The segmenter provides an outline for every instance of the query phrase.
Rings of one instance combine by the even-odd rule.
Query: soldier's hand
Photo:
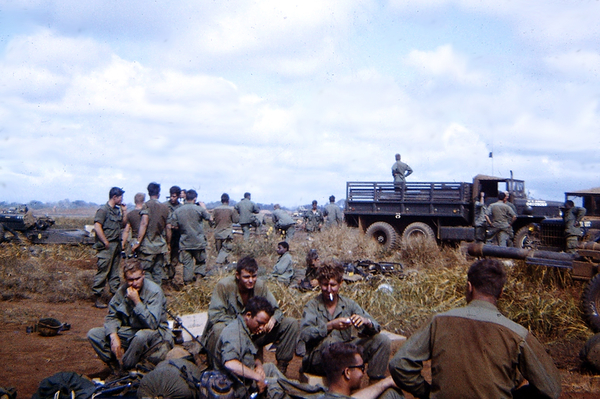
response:
[[[352,322],[350,318],[342,317],[333,320],[328,323],[331,323],[332,329],[339,330],[344,330],[352,326]]]
[[[121,345],[121,341],[119,337],[116,333],[112,333],[110,336],[111,346],[111,350],[115,355],[116,356],[118,361],[120,362],[124,354],[123,349]]]
[[[132,287],[128,287],[127,290],[126,297],[132,301],[136,305],[139,303],[141,303],[141,299],[140,299],[138,290]]]
[[[264,326],[263,331],[264,333],[268,333],[272,330],[276,323],[276,321],[274,317],[271,317],[268,323]]]

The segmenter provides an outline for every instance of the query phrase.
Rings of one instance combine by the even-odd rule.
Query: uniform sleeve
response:
[[[106,211],[104,207],[100,207],[102,208],[98,209],[95,215],[94,219],[94,223],[99,223],[102,225],[103,225],[106,218]]]
[[[235,360],[242,361],[242,352],[241,347],[240,334],[229,334],[230,329],[224,329],[220,336],[218,345],[221,364],[223,364],[231,360]]]
[[[105,318],[104,327],[106,336],[117,332],[122,325],[122,321],[118,316],[118,308],[124,299],[122,295],[120,289],[111,300],[108,307],[108,313]]]
[[[231,219],[233,223],[239,223],[240,216],[238,210],[234,208],[232,211]]]
[[[133,309],[133,311],[139,321],[149,329],[156,330],[159,328],[162,314],[166,309],[166,300],[161,289],[157,290],[159,291],[149,292],[144,300],[138,304]]]
[[[407,177],[413,173],[413,171],[411,167],[407,165],[406,164],[407,171],[406,169],[405,176],[406,177]]]
[[[351,313],[356,314],[362,317],[367,318],[372,321],[372,327],[363,326],[360,332],[365,335],[371,336],[376,334],[381,331],[381,327],[379,323],[367,312],[355,302],[352,300]]]
[[[397,386],[406,391],[419,398],[428,398],[430,391],[430,384],[426,382],[421,373],[423,366],[423,362],[431,358],[430,346],[432,322],[424,325],[411,336],[401,347],[389,363],[389,368],[390,374]]]
[[[586,214],[586,209],[582,207],[577,207],[577,214],[576,219],[579,223]]]
[[[228,312],[229,308],[229,304],[227,298],[227,290],[225,286],[222,282],[218,282],[213,292],[209,306],[208,313],[208,319],[211,324],[222,322],[226,324],[233,320],[236,316],[236,312]]]
[[[303,311],[303,315],[300,326],[300,332],[299,339],[306,343],[310,347],[314,347],[323,339],[327,336],[327,321],[318,311],[316,299],[313,299],[306,304]]]
[[[149,209],[147,204],[145,202],[143,206],[139,213],[141,215],[139,216],[148,215],[149,217]]]
[[[533,386],[546,397],[551,398],[559,398],[561,391],[561,382],[560,375],[552,359],[546,352],[542,345],[537,340],[533,335],[528,334],[522,345],[519,361],[519,369],[524,377],[529,381],[529,384]]]
[[[180,227],[178,225],[178,219],[177,214],[174,210],[170,215],[167,222],[168,223],[173,227],[176,228]]]

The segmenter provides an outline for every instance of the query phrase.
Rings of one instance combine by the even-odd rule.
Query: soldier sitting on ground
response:
[[[305,305],[301,325],[299,351],[305,346],[306,353],[303,359],[302,367],[303,371],[314,374],[324,375],[327,364],[323,362],[322,353],[327,346],[335,342],[352,342],[362,347],[365,354],[365,360],[369,365],[367,373],[371,380],[379,380],[384,378],[390,354],[391,343],[388,337],[380,333],[382,327],[354,301],[339,294],[344,272],[342,264],[336,262],[325,263],[320,267],[318,280],[322,292],[312,299]]]
[[[201,338],[203,346],[210,352],[209,356],[215,357],[218,337],[226,325],[235,320],[237,316],[242,314],[248,302],[252,297],[259,296],[266,297],[276,311],[273,316],[263,330],[264,334],[252,337],[257,348],[261,348],[270,343],[277,342],[276,356],[278,368],[285,374],[288,364],[293,358],[298,336],[298,320],[290,317],[284,317],[282,312],[279,308],[277,301],[263,280],[257,278],[258,265],[255,259],[251,257],[244,257],[238,262],[235,275],[224,278],[218,282],[213,292],[209,306],[207,323]]]
[[[164,353],[173,346],[173,335],[167,324],[167,312],[166,299],[161,288],[149,279],[145,280],[143,267],[137,259],[129,259],[123,268],[125,283],[116,292],[109,304],[109,309],[103,327],[93,328],[87,334],[89,341],[101,360],[107,364],[114,372],[118,372],[122,369],[128,370],[134,367],[144,356],[149,355],[152,349],[162,349],[161,353],[153,355],[157,358],[151,360],[154,364],[159,362]]]
[[[375,399],[399,399],[404,397],[400,389],[398,389],[390,376],[370,386],[358,391],[352,392],[360,387],[362,378],[365,371],[365,364],[362,353],[362,348],[352,343],[337,342],[327,346],[323,352],[323,361],[327,366],[325,371],[327,376],[328,392],[319,399],[344,399],[348,398]]]
[[[278,281],[287,285],[289,285],[294,277],[293,260],[289,252],[289,244],[285,241],[280,241],[277,246],[277,253],[280,255],[278,260],[274,266],[271,276]]]

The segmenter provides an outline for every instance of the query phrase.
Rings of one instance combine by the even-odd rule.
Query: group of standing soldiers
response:
[[[169,281],[174,278],[176,265],[179,261],[183,266],[183,282],[188,285],[207,275],[207,241],[204,231],[204,221],[214,228],[215,246],[218,254],[215,262],[217,266],[227,264],[233,245],[233,224],[240,223],[244,240],[249,240],[251,227],[260,227],[258,215],[260,209],[251,199],[251,194],[246,192],[243,199],[234,206],[229,205],[230,197],[225,192],[221,197],[221,204],[213,210],[211,215],[204,206],[199,206],[196,202],[198,196],[196,190],[183,190],[177,186],[172,186],[169,191],[169,199],[164,203],[159,202],[160,184],[152,182],[148,186],[149,200],[145,202],[145,194],[139,193],[134,196],[135,208],[129,211],[123,201],[124,190],[115,186],[109,191],[109,201],[97,211],[94,220],[98,266],[92,289],[96,307],[104,308],[108,305],[101,299],[105,284],[109,286],[110,296],[114,295],[120,284],[119,267],[120,259],[134,256],[140,261],[147,277],[160,286],[164,280]],[[340,225],[343,221],[343,213],[335,203],[335,196],[330,196],[330,203],[321,211],[314,200],[311,208],[303,214],[304,226],[309,233],[319,231],[323,225]],[[277,204],[272,215],[275,228],[280,230],[288,240],[294,236],[296,221]]]

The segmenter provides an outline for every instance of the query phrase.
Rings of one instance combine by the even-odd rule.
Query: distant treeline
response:
[[[93,208],[97,208],[101,205],[92,202],[88,202],[81,200],[70,201],[69,198],[55,202],[44,202],[33,200],[25,204],[13,202],[11,203],[4,201],[0,202],[0,209],[15,208],[22,205],[27,205],[28,208],[32,210],[49,209],[49,208],[59,210],[64,209],[69,210]],[[261,210],[273,211],[274,207],[273,203],[269,204],[257,203]],[[285,209],[289,211],[294,211],[298,209],[310,209],[312,204],[306,204],[293,209],[282,206],[282,209]],[[220,205],[220,201],[215,201],[211,202],[205,202],[207,209],[212,209]],[[344,208],[344,200],[340,200],[336,202],[340,207]],[[230,204],[233,206],[238,202],[231,199]],[[133,209],[134,205],[131,203],[127,205],[129,209]],[[326,204],[320,204],[318,208],[322,208]]]

